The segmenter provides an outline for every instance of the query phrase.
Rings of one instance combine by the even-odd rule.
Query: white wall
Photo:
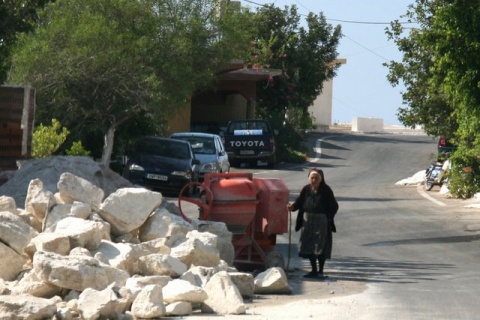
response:
[[[333,85],[332,80],[324,82],[324,87],[322,93],[317,97],[312,106],[309,107],[309,112],[314,118],[314,124],[318,126],[330,126],[332,123],[332,105]]]
[[[384,124],[383,123],[383,119],[379,118],[360,118],[358,117],[353,119],[352,124],[352,131],[367,132],[382,132]]]

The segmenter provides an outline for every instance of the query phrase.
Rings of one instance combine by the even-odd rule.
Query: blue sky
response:
[[[401,92],[405,90],[403,86],[392,87],[386,78],[389,70],[381,64],[392,60],[401,61],[402,56],[393,42],[388,40],[385,31],[391,21],[398,19],[402,22],[406,19],[399,19],[407,10],[408,5],[412,4],[415,0],[275,0],[254,0],[248,1],[242,0],[242,5],[254,8],[262,4],[274,3],[275,6],[282,8],[295,5],[301,15],[306,15],[310,12],[318,13],[323,12],[328,22],[333,25],[341,25],[343,34],[338,50],[340,58],[345,58],[348,63],[340,67],[333,83],[333,107],[332,122],[349,123],[356,117],[377,118],[383,119],[385,125],[400,125],[396,115],[398,108],[402,106]]]

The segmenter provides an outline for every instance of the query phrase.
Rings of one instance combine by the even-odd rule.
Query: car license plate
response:
[[[254,154],[254,150],[240,150],[240,154],[243,155],[252,155]]]
[[[169,180],[168,179],[168,177],[164,175],[152,174],[148,174],[145,176],[149,179],[165,181]]]

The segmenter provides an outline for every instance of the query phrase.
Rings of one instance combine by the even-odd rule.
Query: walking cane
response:
[[[291,211],[292,210],[288,209],[289,215],[289,229],[288,252],[287,266],[286,269],[288,271],[290,270],[289,265],[290,265],[291,251],[291,223],[292,225],[291,218]]]

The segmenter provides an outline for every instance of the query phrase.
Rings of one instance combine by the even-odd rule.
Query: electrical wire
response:
[[[325,19],[328,21],[332,21],[345,23],[358,24],[362,24],[385,25],[389,25],[392,23],[390,22],[385,22],[365,21],[352,20],[334,19],[327,19],[329,18]],[[248,0],[242,0],[245,2],[259,6],[263,7],[267,7],[269,5],[267,4],[262,4],[254,1]],[[414,21],[400,21],[397,23],[402,24],[414,24],[418,22]],[[307,8],[302,4],[298,1],[296,0],[294,1],[310,12],[313,12]],[[306,17],[308,15],[304,14],[301,14],[301,13],[298,15]],[[274,4],[277,0],[275,0]]]

